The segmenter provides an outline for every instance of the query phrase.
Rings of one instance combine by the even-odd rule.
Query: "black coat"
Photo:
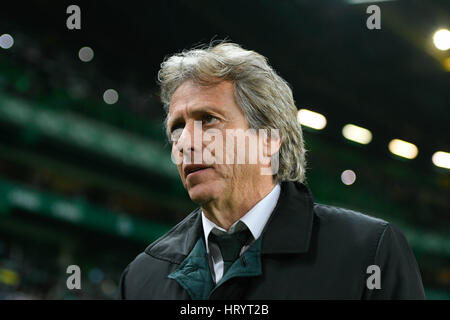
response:
[[[259,271],[231,277],[205,296],[210,299],[424,299],[424,291],[418,266],[414,256],[404,236],[397,228],[385,221],[345,209],[313,203],[310,191],[302,183],[283,182],[278,202],[261,236],[260,249],[256,249]],[[121,278],[118,295],[120,299],[187,299],[196,298],[182,280],[193,275],[197,290],[211,290],[203,287],[211,280],[196,274],[202,269],[185,261],[195,246],[203,240],[201,210],[197,209],[149,247],[127,266]],[[373,264],[380,268],[380,289],[368,289],[367,280],[374,271],[367,272],[367,268]],[[184,278],[178,281],[168,274],[177,274]],[[245,260],[241,267],[245,269]]]

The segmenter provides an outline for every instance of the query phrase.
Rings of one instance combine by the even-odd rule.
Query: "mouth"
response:
[[[191,175],[201,172],[212,167],[204,165],[186,165],[183,170],[186,178]]]

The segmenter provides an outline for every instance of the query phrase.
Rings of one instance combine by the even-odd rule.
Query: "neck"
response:
[[[201,205],[201,207],[206,217],[217,225],[227,230],[237,221],[244,216],[247,212],[272,191],[275,186],[275,184],[272,180],[271,183],[250,186],[243,188],[237,188],[233,189],[232,194],[227,197],[222,197],[218,199],[215,199]]]

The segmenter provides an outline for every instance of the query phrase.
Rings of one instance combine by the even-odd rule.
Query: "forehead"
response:
[[[169,116],[175,116],[181,113],[193,111],[197,108],[203,108],[207,106],[211,108],[217,108],[224,111],[228,110],[232,110],[234,106],[239,109],[234,100],[234,86],[232,82],[224,81],[212,86],[202,86],[190,81],[186,81],[176,89],[172,97],[169,112]]]

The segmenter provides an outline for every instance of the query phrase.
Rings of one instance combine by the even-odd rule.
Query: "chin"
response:
[[[217,198],[221,193],[221,189],[217,185],[213,186],[209,183],[205,183],[203,184],[199,184],[189,188],[188,193],[192,201],[200,205],[201,205]]]

